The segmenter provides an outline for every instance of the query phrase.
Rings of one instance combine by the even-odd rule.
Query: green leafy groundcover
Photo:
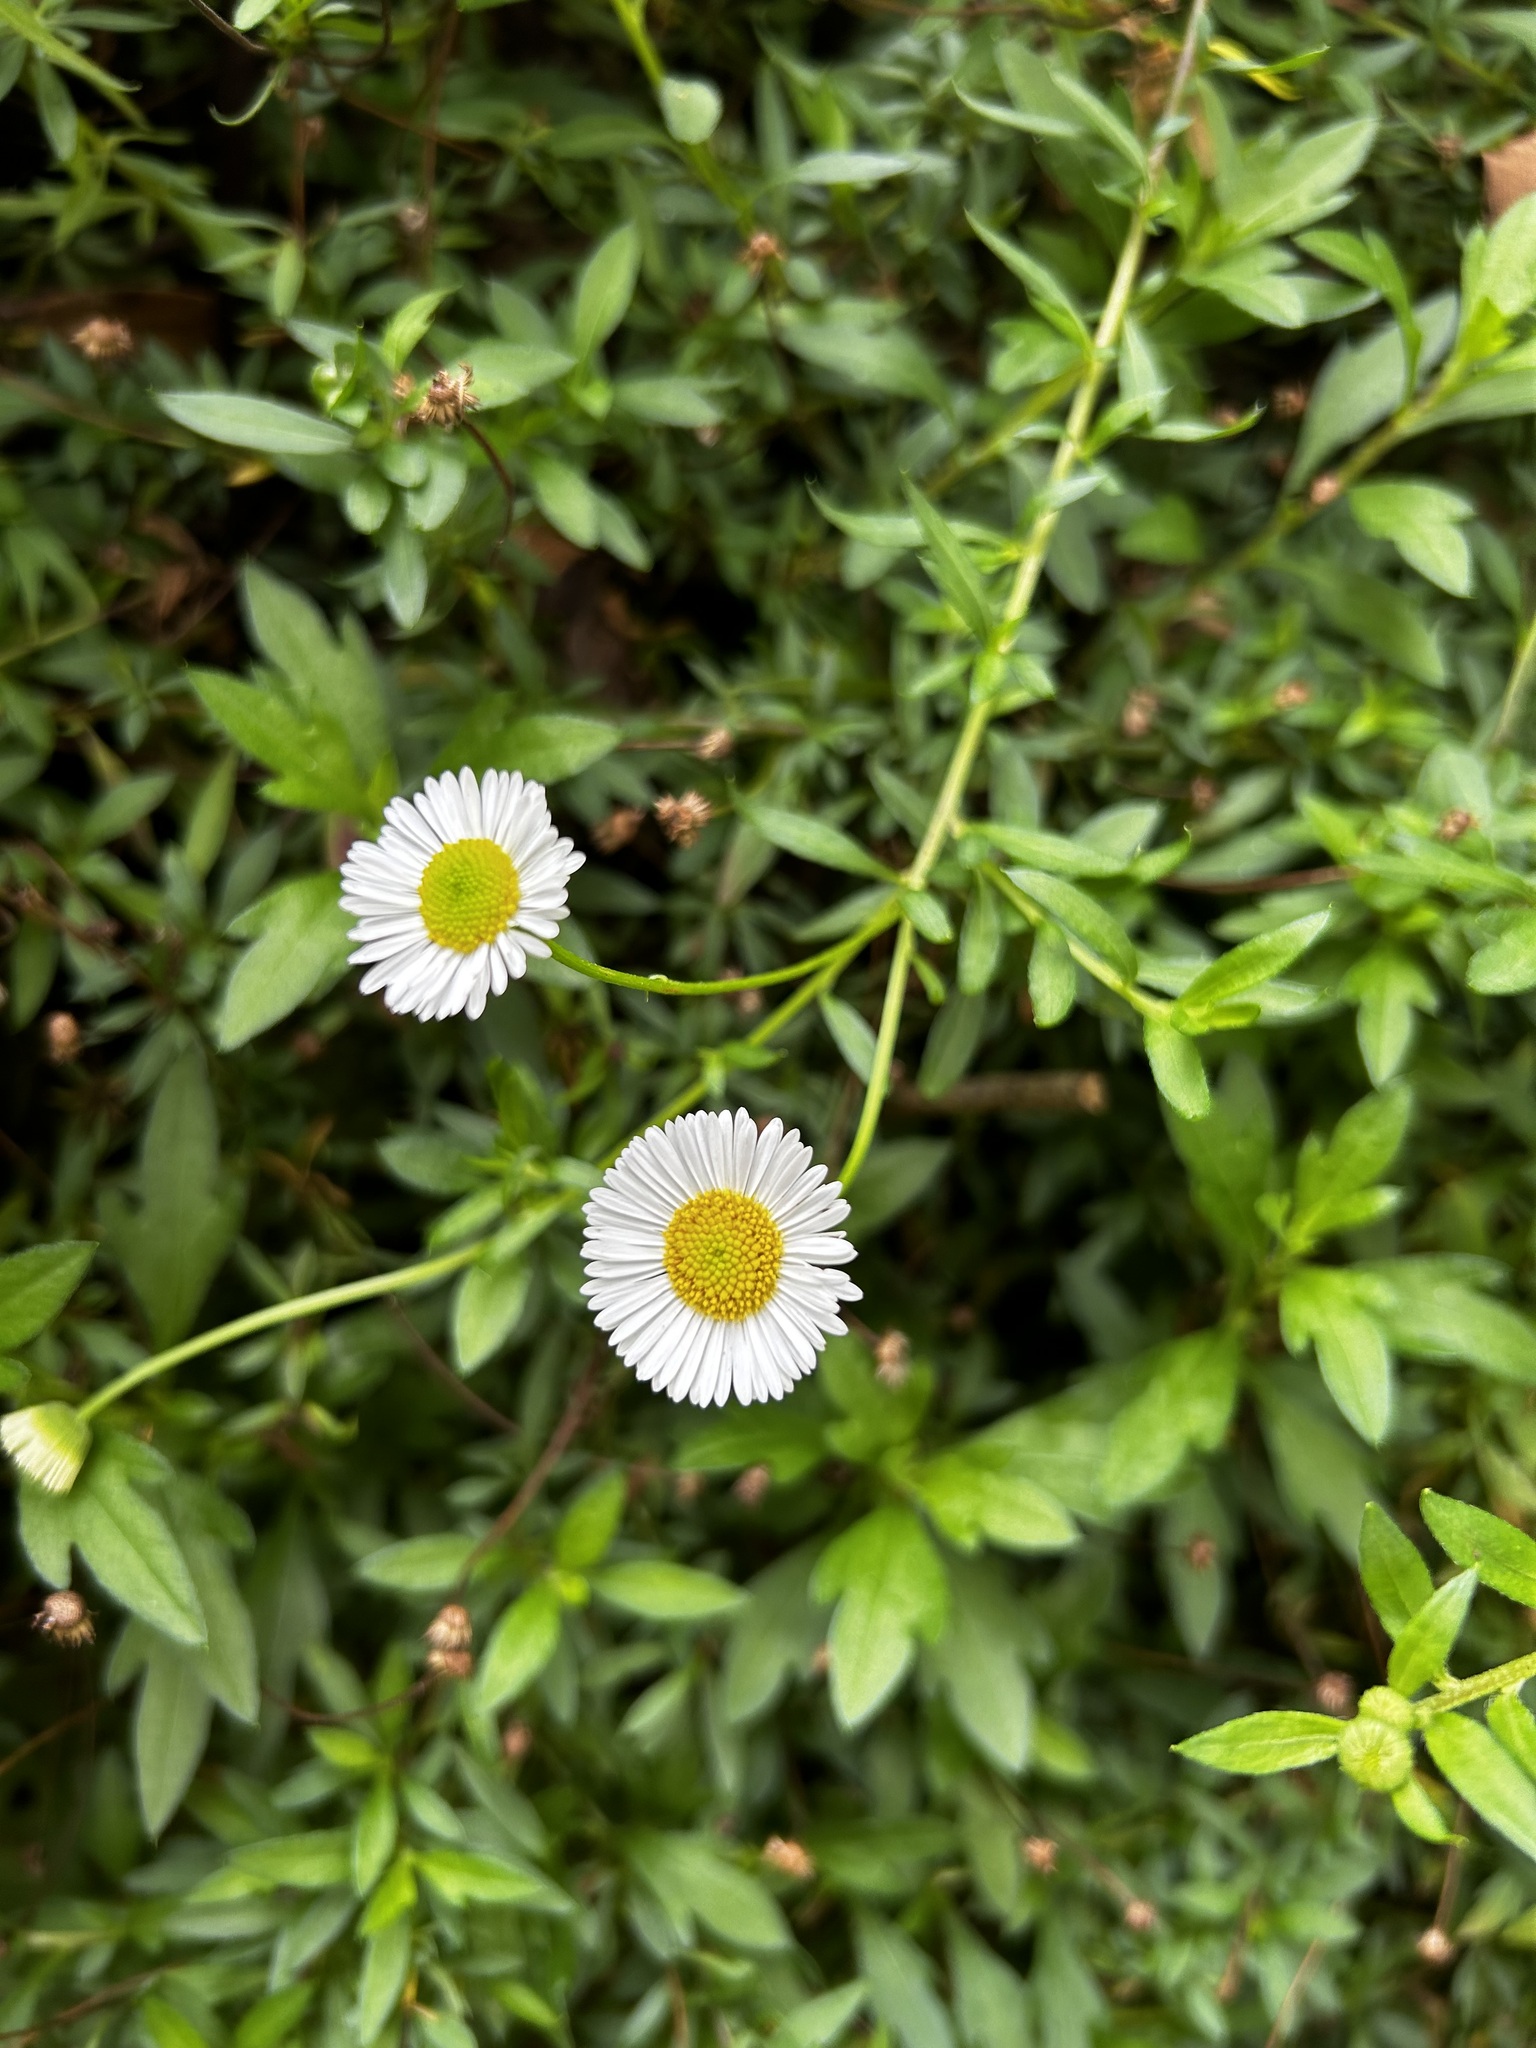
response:
[[[0,1385],[13,1512],[0,1623],[0,2039],[159,2048],[458,2048],[546,2040],[573,2048],[1090,2048],[1090,2044],[1521,2048],[1536,2035],[1536,1723],[1522,1703],[1536,1607],[1536,861],[1536,192],[1533,15],[1442,0],[893,5],[890,0],[326,0],[0,0],[0,884],[5,968]],[[857,1316],[782,1404],[675,1407],[613,1357],[582,1300],[581,1204],[630,1134],[696,1105],[784,1118],[849,1189]],[[474,1019],[397,1016],[357,988],[338,871],[394,798],[458,768],[520,770],[582,853],[558,947]]]

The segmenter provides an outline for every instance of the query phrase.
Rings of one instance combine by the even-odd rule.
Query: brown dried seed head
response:
[[[95,1633],[90,1613],[83,1598],[74,1590],[66,1589],[47,1596],[33,1619],[33,1627],[50,1636],[63,1647],[76,1648],[88,1645],[94,1641]]]
[[[1156,722],[1159,708],[1159,700],[1155,692],[1145,687],[1138,687],[1131,692],[1121,712],[1120,730],[1127,739],[1142,739],[1149,733]]]
[[[459,1603],[451,1602],[442,1606],[424,1632],[424,1640],[435,1650],[454,1652],[468,1649],[473,1641],[473,1626],[467,1610]]]
[[[1273,700],[1275,708],[1282,711],[1300,708],[1310,702],[1312,693],[1309,685],[1300,679],[1284,682],[1276,689]]]
[[[407,372],[403,370],[395,375],[392,385],[392,392],[396,399],[403,400],[413,395],[416,387],[416,380]]]
[[[1197,1533],[1190,1538],[1184,1547],[1183,1556],[1192,1569],[1202,1572],[1210,1570],[1216,1565],[1219,1555],[1218,1545],[1213,1537],[1205,1533]]]
[[[733,1485],[732,1492],[742,1504],[750,1509],[757,1509],[766,1498],[772,1486],[772,1475],[770,1467],[762,1462],[749,1467],[741,1473]]]
[[[1131,1932],[1142,1933],[1150,1932],[1157,1926],[1159,1917],[1156,1909],[1151,1901],[1141,1898],[1133,1898],[1124,1906],[1123,1923]]]
[[[761,1852],[762,1861],[777,1873],[797,1882],[807,1882],[816,1876],[816,1862],[804,1845],[794,1840],[775,1835],[764,1841]]]
[[[898,1389],[906,1383],[910,1372],[910,1342],[905,1333],[895,1328],[888,1328],[876,1341],[874,1347],[875,1375],[880,1384],[891,1389]]]
[[[471,1678],[474,1667],[473,1655],[466,1649],[446,1649],[432,1648],[428,1652],[425,1662],[426,1671],[434,1676],[460,1681]]]
[[[1022,1853],[1027,1864],[1040,1875],[1052,1875],[1056,1868],[1059,1846],[1053,1839],[1043,1836],[1031,1836],[1024,1839],[1022,1846]]]
[[[1272,407],[1277,418],[1288,421],[1300,418],[1306,411],[1309,395],[1307,387],[1299,382],[1287,382],[1276,387],[1272,394]]]
[[[402,232],[409,237],[414,237],[422,233],[430,217],[428,206],[421,202],[408,202],[397,209],[395,217]]]
[[[1221,796],[1220,785],[1211,777],[1204,775],[1196,775],[1189,784],[1188,798],[1191,808],[1197,815],[1203,815],[1212,809]]]
[[[734,749],[734,737],[728,728],[721,726],[710,729],[698,742],[693,749],[695,757],[703,762],[710,763],[726,759]]]
[[[1308,492],[1309,501],[1316,507],[1324,507],[1334,502],[1340,495],[1342,487],[1338,476],[1332,473],[1324,473],[1313,481]]]
[[[1420,1934],[1415,1943],[1416,1950],[1423,1961],[1434,1967],[1443,1966],[1451,1960],[1455,1953],[1455,1944],[1442,1927],[1432,1924]]]
[[[1354,1683],[1347,1674],[1333,1669],[1322,1673],[1314,1683],[1313,1692],[1316,1703],[1322,1711],[1340,1718],[1347,1717],[1353,1712],[1356,1696]]]
[[[524,1720],[512,1720],[503,1731],[501,1744],[503,1754],[507,1761],[516,1764],[528,1755],[533,1745],[533,1731]]]
[[[1483,153],[1483,164],[1485,197],[1490,218],[1497,219],[1520,199],[1536,189],[1536,129],[1512,139],[1494,150]],[[1442,155],[1441,144],[1452,142],[1456,143],[1456,158],[1461,154],[1460,137],[1437,137],[1436,148]]]
[[[715,815],[713,805],[699,791],[689,790],[678,796],[663,796],[657,799],[654,806],[655,815],[664,833],[670,842],[683,848],[691,847]]]
[[[816,1647],[810,1660],[811,1671],[817,1676],[824,1676],[830,1668],[830,1646],[824,1642]]]
[[[427,391],[413,410],[411,417],[418,422],[447,430],[461,425],[467,412],[478,407],[478,401],[469,390],[474,373],[468,364],[462,362],[456,372],[440,369],[434,373]]]
[[[599,851],[605,854],[615,853],[633,841],[646,815],[641,808],[633,806],[619,806],[614,809],[592,829],[592,838]]]
[[[66,1011],[56,1011],[47,1016],[44,1028],[45,1033],[46,1055],[50,1063],[57,1065],[69,1064],[79,1055],[82,1039],[80,1027],[74,1016]]]
[[[1436,829],[1436,838],[1448,844],[1458,839],[1477,824],[1475,816],[1463,808],[1451,808],[1444,813]]]
[[[131,355],[135,346],[133,331],[124,321],[103,316],[96,316],[86,321],[70,335],[71,344],[90,361],[101,362],[119,361]]]
[[[703,1489],[703,1475],[695,1471],[683,1471],[674,1476],[673,1486],[675,1498],[679,1504],[685,1506],[690,1505],[697,1500]]]
[[[785,246],[777,236],[765,230],[759,230],[753,234],[740,251],[739,260],[748,268],[759,273],[768,262],[782,262],[786,254]]]

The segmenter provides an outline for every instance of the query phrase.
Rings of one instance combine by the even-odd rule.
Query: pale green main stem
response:
[[[1418,1714],[1426,1719],[1500,1693],[1514,1691],[1536,1676],[1536,1653],[1529,1653],[1523,1657],[1462,1680],[1450,1682],[1429,1699],[1419,1703]]]
[[[1092,355],[1074,395],[1050,469],[1047,502],[1032,520],[999,625],[994,631],[988,653],[1001,653],[1029,612],[1060,515],[1055,494],[1081,460],[1103,384],[1115,356],[1144,255],[1151,209],[1174,137],[1167,125],[1176,117],[1193,71],[1208,0],[1194,0],[1159,127],[1164,130],[1148,158],[1147,174],[1093,338]],[[915,944],[910,923],[902,923],[885,993],[873,1064],[856,1133],[840,1177],[846,1189],[867,1158],[887,1091],[908,972]],[[904,879],[911,890],[923,889],[953,827],[980,747],[995,711],[985,696],[969,706],[914,861]]]
[[[1532,680],[1536,673],[1536,614],[1532,619],[1520,642],[1506,687],[1497,720],[1486,744],[1486,752],[1493,753],[1512,739],[1522,713]]]

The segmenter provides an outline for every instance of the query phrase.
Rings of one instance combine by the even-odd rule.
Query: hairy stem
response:
[[[550,947],[551,956],[559,963],[590,979],[644,993],[679,997],[729,995],[795,981],[843,958],[853,942],[846,940],[795,963],[756,974],[698,982],[675,980],[663,974],[640,975],[609,968],[584,958],[553,942]],[[894,905],[860,930],[858,944],[865,944],[898,915]]]
[[[1496,721],[1485,744],[1485,751],[1492,754],[1511,742],[1519,723],[1532,680],[1536,675],[1536,613],[1532,619],[1519,643]]]
[[[1450,1681],[1428,1699],[1418,1704],[1417,1711],[1421,1721],[1503,1692],[1514,1692],[1536,1676],[1536,1653],[1529,1653],[1520,1658],[1462,1680]]]
[[[913,927],[904,921],[897,935],[888,978],[870,1077],[866,1088],[860,1118],[850,1149],[839,1176],[845,1189],[852,1184],[871,1147],[886,1096],[907,981],[915,943]]]

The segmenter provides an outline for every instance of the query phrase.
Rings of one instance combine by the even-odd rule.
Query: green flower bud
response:
[[[1401,1694],[1387,1687],[1378,1686],[1369,1689],[1360,1697],[1358,1715],[1404,1730],[1412,1729],[1415,1719],[1413,1704]]]
[[[1364,1713],[1343,1728],[1338,1753],[1338,1761],[1345,1774],[1368,1790],[1392,1793],[1410,1778],[1413,1766],[1413,1744],[1407,1732],[1382,1719]]]

